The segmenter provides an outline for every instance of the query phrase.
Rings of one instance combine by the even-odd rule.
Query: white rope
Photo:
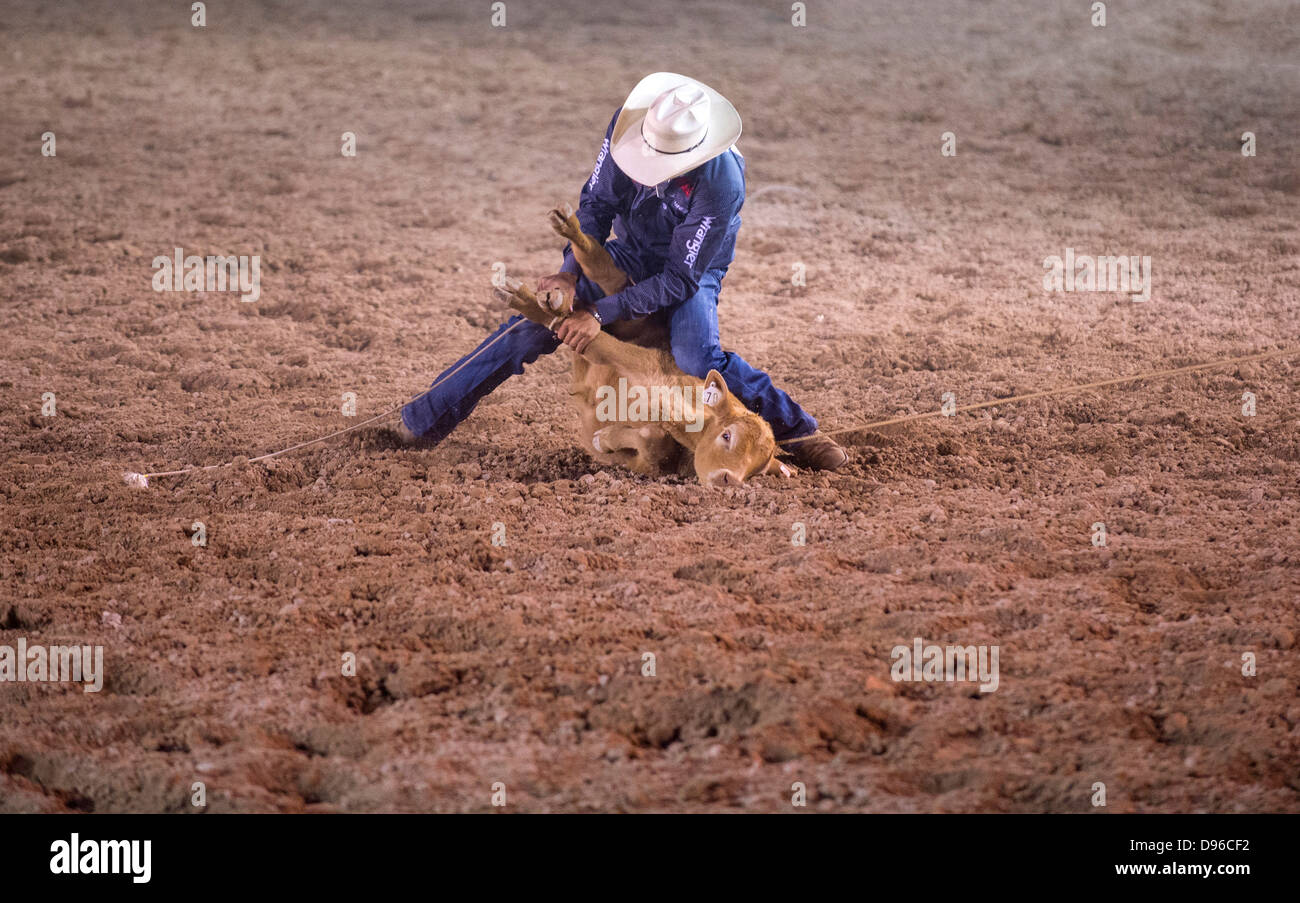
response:
[[[1133,375],[1040,391],[961,406],[953,409],[953,414],[1083,391],[1091,389],[1157,378],[1163,378],[1236,364],[1300,355],[1299,347],[1180,367],[1151,371]],[[387,411],[349,427],[247,460],[250,464],[270,459],[341,436],[392,416],[408,404],[431,391],[472,361],[524,321],[520,318],[452,370],[439,377],[431,386]],[[856,426],[818,432],[813,435],[778,441],[778,445],[792,445],[818,437],[862,431],[931,418],[945,413],[940,409],[871,422]],[[147,487],[149,478],[176,476],[234,466],[235,461],[216,464],[191,467],[178,470],[146,473],[126,472],[123,479],[130,485]]]
[[[525,321],[521,318],[511,324],[456,367],[440,376],[430,387],[412,396],[389,410],[366,420],[323,436],[296,444],[283,449],[248,459],[249,464],[270,459],[338,437],[390,417],[412,402],[436,388],[444,381],[454,375],[519,325]],[[143,473],[130,472],[124,473],[124,480],[130,485],[146,488],[150,478],[176,476],[234,466],[235,460],[216,464],[190,467],[171,471]]]
[[[1042,398],[1083,391],[1090,389],[1156,378],[1163,378],[1186,373],[1253,361],[1300,355],[1300,347],[1278,351],[1261,353],[1230,359],[1155,371],[1041,391],[976,403],[954,408],[952,414]],[[902,416],[825,432],[819,431],[813,435],[778,441],[782,445],[796,444],[816,437],[856,432],[934,417],[945,413],[941,409],[915,414]]]

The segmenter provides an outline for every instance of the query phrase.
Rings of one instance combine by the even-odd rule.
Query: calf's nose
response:
[[[739,475],[731,471],[723,469],[719,469],[711,472],[708,476],[708,486],[715,488],[724,488],[728,486],[739,486],[743,481]]]

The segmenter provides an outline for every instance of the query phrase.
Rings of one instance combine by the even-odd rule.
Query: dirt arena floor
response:
[[[191,27],[187,4],[0,3],[0,388],[0,644],[102,644],[107,677],[98,695],[71,684],[0,683],[0,811],[493,811],[494,783],[504,785],[508,811],[1299,812],[1300,355],[845,435],[854,459],[841,473],[765,479],[725,491],[598,468],[578,448],[566,392],[571,353],[564,348],[491,396],[442,447],[400,450],[367,429],[272,461],[129,488],[121,475],[252,457],[358,423],[416,393],[503,318],[487,290],[494,263],[529,279],[555,271],[561,246],[543,219],[551,204],[576,201],[612,112],[644,73],[684,71],[727,93],[744,116],[750,198],[719,311],[724,344],[767,370],[830,429],[985,399],[1300,345],[1300,25],[1288,0],[1109,3],[1106,27],[1091,26],[1088,2],[808,2],[807,27],[791,26],[789,4],[508,2],[506,28],[491,28],[489,4],[209,2],[206,28]],[[1044,291],[1043,259],[1065,250],[1152,257],[1152,297]],[[191,254],[261,255],[261,296],[153,291],[151,260],[179,247]],[[891,680],[892,649],[915,642],[999,647],[1000,686]],[[342,132],[357,134],[356,157],[340,154]]]

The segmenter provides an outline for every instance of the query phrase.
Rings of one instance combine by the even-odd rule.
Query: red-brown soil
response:
[[[847,437],[854,459],[847,469],[721,491],[597,469],[577,448],[565,394],[570,357],[563,349],[498,391],[439,449],[399,450],[364,432],[273,461],[130,489],[120,475],[247,458],[347,426],[340,396],[355,391],[363,419],[416,392],[502,318],[486,289],[495,262],[529,278],[554,270],[560,251],[543,213],[578,194],[609,116],[638,77],[660,68],[688,72],[728,93],[744,116],[751,198],[720,308],[724,344],[765,367],[830,429],[934,407],[951,391],[957,404],[1298,344],[1300,296],[1300,33],[1287,1],[1111,4],[1106,28],[1093,28],[1081,2],[815,2],[806,28],[791,28],[785,5],[509,3],[507,28],[490,28],[488,5],[208,3],[208,27],[191,28],[187,3],[51,4],[28,0],[1,8],[0,211],[0,642],[104,644],[108,685],[97,695],[69,685],[0,684],[0,811],[190,811],[190,785],[204,781],[210,810],[453,811],[488,809],[498,780],[515,811],[791,811],[792,784],[806,784],[810,811],[1092,811],[1093,783],[1106,783],[1108,811],[1300,811],[1300,723],[1296,639],[1300,585],[1300,357],[1085,393]],[[1042,260],[1065,250],[1153,257],[1153,298],[1044,292]],[[262,297],[153,292],[151,260],[179,246],[194,254],[261,254]],[[914,640],[1000,646],[1000,688],[891,681],[890,649]],[[355,159],[338,153],[344,130],[359,136]],[[57,157],[40,156],[44,131],[57,133]],[[938,153],[943,132],[957,134],[957,157]],[[1241,155],[1241,132],[1257,134],[1258,156]],[[342,653],[357,655],[359,675],[341,676]],[[43,392],[56,393],[57,416],[40,416]],[[193,522],[206,524],[207,548],[190,543]],[[1243,392],[1257,394],[1257,416],[1241,415]],[[795,263],[807,266],[807,288],[790,285]]]

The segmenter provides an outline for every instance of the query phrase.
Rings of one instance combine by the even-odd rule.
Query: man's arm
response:
[[[614,219],[619,212],[621,196],[631,189],[630,180],[618,169],[610,153],[611,136],[620,111],[616,111],[608,126],[603,143],[590,176],[581,191],[579,205],[576,213],[584,233],[603,244],[608,237]],[[561,271],[577,275],[581,273],[581,268],[574,258],[570,248],[566,244]]]
[[[643,317],[686,300],[695,294],[705,272],[712,267],[719,250],[725,241],[731,223],[744,201],[743,181],[724,180],[712,183],[702,181],[696,187],[686,219],[673,230],[668,256],[661,273],[596,302],[595,309],[604,323]]]

